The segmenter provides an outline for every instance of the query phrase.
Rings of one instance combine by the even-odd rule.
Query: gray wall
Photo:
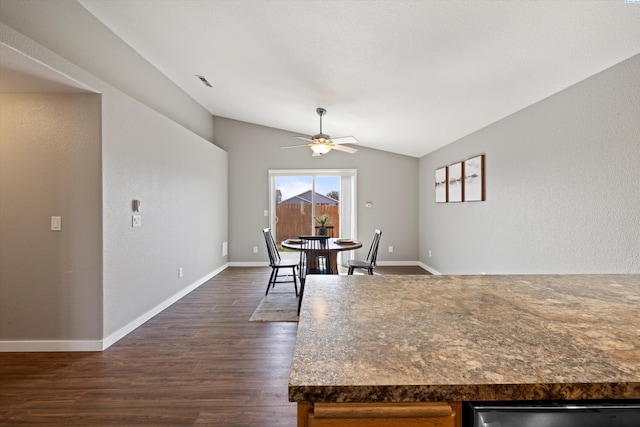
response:
[[[228,221],[227,214],[227,153],[147,107],[116,91],[111,91],[103,96],[103,163],[104,225],[104,336],[108,336],[193,283],[199,283],[213,272],[225,266],[227,258],[222,256],[222,243],[227,240]],[[132,204],[133,199],[141,200],[142,227],[133,228],[131,224]],[[183,268],[184,276],[179,279],[177,270]]]
[[[359,251],[358,256],[365,257],[375,229],[379,228],[383,232],[379,257],[381,263],[416,263],[418,254],[418,159],[377,150],[360,147],[356,155],[333,151],[323,157],[312,157],[309,148],[281,150],[279,146],[299,144],[293,133],[218,117],[214,117],[214,142],[229,152],[229,214],[230,218],[229,241],[229,262],[234,263],[259,263],[268,261],[261,229],[268,226],[268,218],[263,216],[263,211],[269,208],[268,195],[268,169],[357,169],[357,237],[364,242],[365,248]],[[372,208],[363,207],[366,201],[374,202]],[[252,254],[252,246],[258,246],[259,254]],[[388,245],[394,246],[394,253],[388,253]]]
[[[102,212],[100,150],[100,95],[88,94],[0,94],[0,340],[99,340],[102,336]],[[62,216],[62,232],[50,231],[50,216]]]
[[[75,0],[1,0],[0,5],[0,19],[29,38],[104,81],[208,140],[212,139],[211,116],[208,111],[185,93],[106,27]]]
[[[13,209],[10,216],[36,222],[46,228],[34,236],[33,231],[37,224],[20,224],[20,230],[4,226],[4,210],[1,240],[10,244],[9,239],[25,239],[22,263],[56,265],[59,270],[48,272],[51,286],[46,289],[51,298],[26,312],[38,311],[37,322],[54,324],[46,328],[37,328],[24,315],[0,317],[0,349],[21,350],[94,349],[97,344],[111,344],[171,302],[226,266],[227,257],[222,255],[222,243],[228,240],[227,153],[180,124],[127,93],[125,88],[115,87],[17,31],[6,22],[0,24],[0,41],[29,57],[86,85],[102,95],[85,95],[93,99],[101,98],[101,104],[91,104],[86,114],[97,111],[102,114],[93,120],[94,129],[70,117],[68,123],[60,122],[74,130],[78,128],[77,140],[71,141],[82,149],[80,153],[70,153],[65,144],[51,149],[55,155],[33,149],[25,168],[61,157],[73,165],[73,176],[52,176],[39,191],[55,199],[62,199],[74,212],[63,210],[63,232],[58,235],[47,230],[53,207],[37,205],[28,217]],[[15,257],[3,264],[0,294],[4,307],[17,303],[26,304],[25,296],[35,293],[32,276],[23,276]],[[60,261],[98,245],[99,251],[95,265],[87,261],[70,266]],[[24,127],[46,120],[56,107],[35,107],[34,115],[19,115]],[[2,204],[29,190],[32,183],[12,182],[3,195]],[[67,181],[76,179],[75,186],[96,185],[91,179],[99,180],[90,200],[85,192],[65,194]],[[131,227],[132,202],[135,198],[142,201],[142,227]],[[82,156],[87,144],[100,151],[85,165],[78,165],[67,156]],[[38,238],[64,239],[67,244],[39,251]],[[90,230],[87,238],[76,235],[84,222],[93,223],[97,211],[99,227]],[[63,331],[58,329],[59,313],[71,307],[71,318]],[[64,8],[55,10],[47,18],[60,24],[66,20]],[[100,49],[97,44],[89,53],[99,61],[109,49]],[[19,23],[25,23],[18,7],[8,17]],[[71,30],[61,34],[50,34],[55,38],[78,37]],[[159,90],[144,93],[150,97],[162,98],[166,94]],[[198,122],[202,127],[211,126],[211,115],[206,115],[206,124]],[[176,99],[176,112],[185,105],[180,99]],[[22,13],[33,13],[29,3]],[[177,277],[180,266],[184,272],[183,278]],[[82,220],[66,220],[82,214]],[[90,169],[90,179],[82,174]],[[72,271],[72,267],[82,267],[82,271]],[[95,279],[102,288],[94,289]],[[84,277],[92,280],[80,284]],[[85,257],[93,259],[88,250]],[[56,278],[57,271],[65,274]],[[61,346],[57,340],[68,342]],[[38,37],[44,36],[33,29]]]
[[[443,274],[509,273],[640,273],[640,105],[640,54],[632,58],[420,159],[420,261]],[[486,201],[437,205],[434,201],[434,173],[437,168],[483,153],[486,157]]]

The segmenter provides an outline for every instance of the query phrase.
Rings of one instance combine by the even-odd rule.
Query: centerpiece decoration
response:
[[[327,231],[326,227],[329,223],[329,216],[328,214],[324,214],[320,216],[315,218],[318,223],[320,226],[319,230],[318,235],[327,235]]]

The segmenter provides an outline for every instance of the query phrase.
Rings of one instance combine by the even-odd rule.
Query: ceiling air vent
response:
[[[209,87],[213,87],[212,86],[207,80],[204,76],[196,75],[202,82],[204,84]]]

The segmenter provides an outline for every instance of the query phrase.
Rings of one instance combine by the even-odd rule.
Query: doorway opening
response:
[[[320,219],[326,217],[326,232],[331,237],[356,239],[355,232],[356,205],[355,196],[356,170],[269,170],[270,200],[269,222],[276,244],[288,239],[295,239],[303,235],[316,235],[320,233]],[[349,254],[345,253],[339,263],[344,263],[348,260]]]

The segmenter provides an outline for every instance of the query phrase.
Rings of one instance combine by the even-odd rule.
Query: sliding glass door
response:
[[[355,188],[356,170],[269,170],[270,192],[270,227],[277,243],[287,239],[297,238],[302,235],[317,235],[320,231],[322,217],[326,219],[326,231],[332,237],[340,237],[355,238]]]

